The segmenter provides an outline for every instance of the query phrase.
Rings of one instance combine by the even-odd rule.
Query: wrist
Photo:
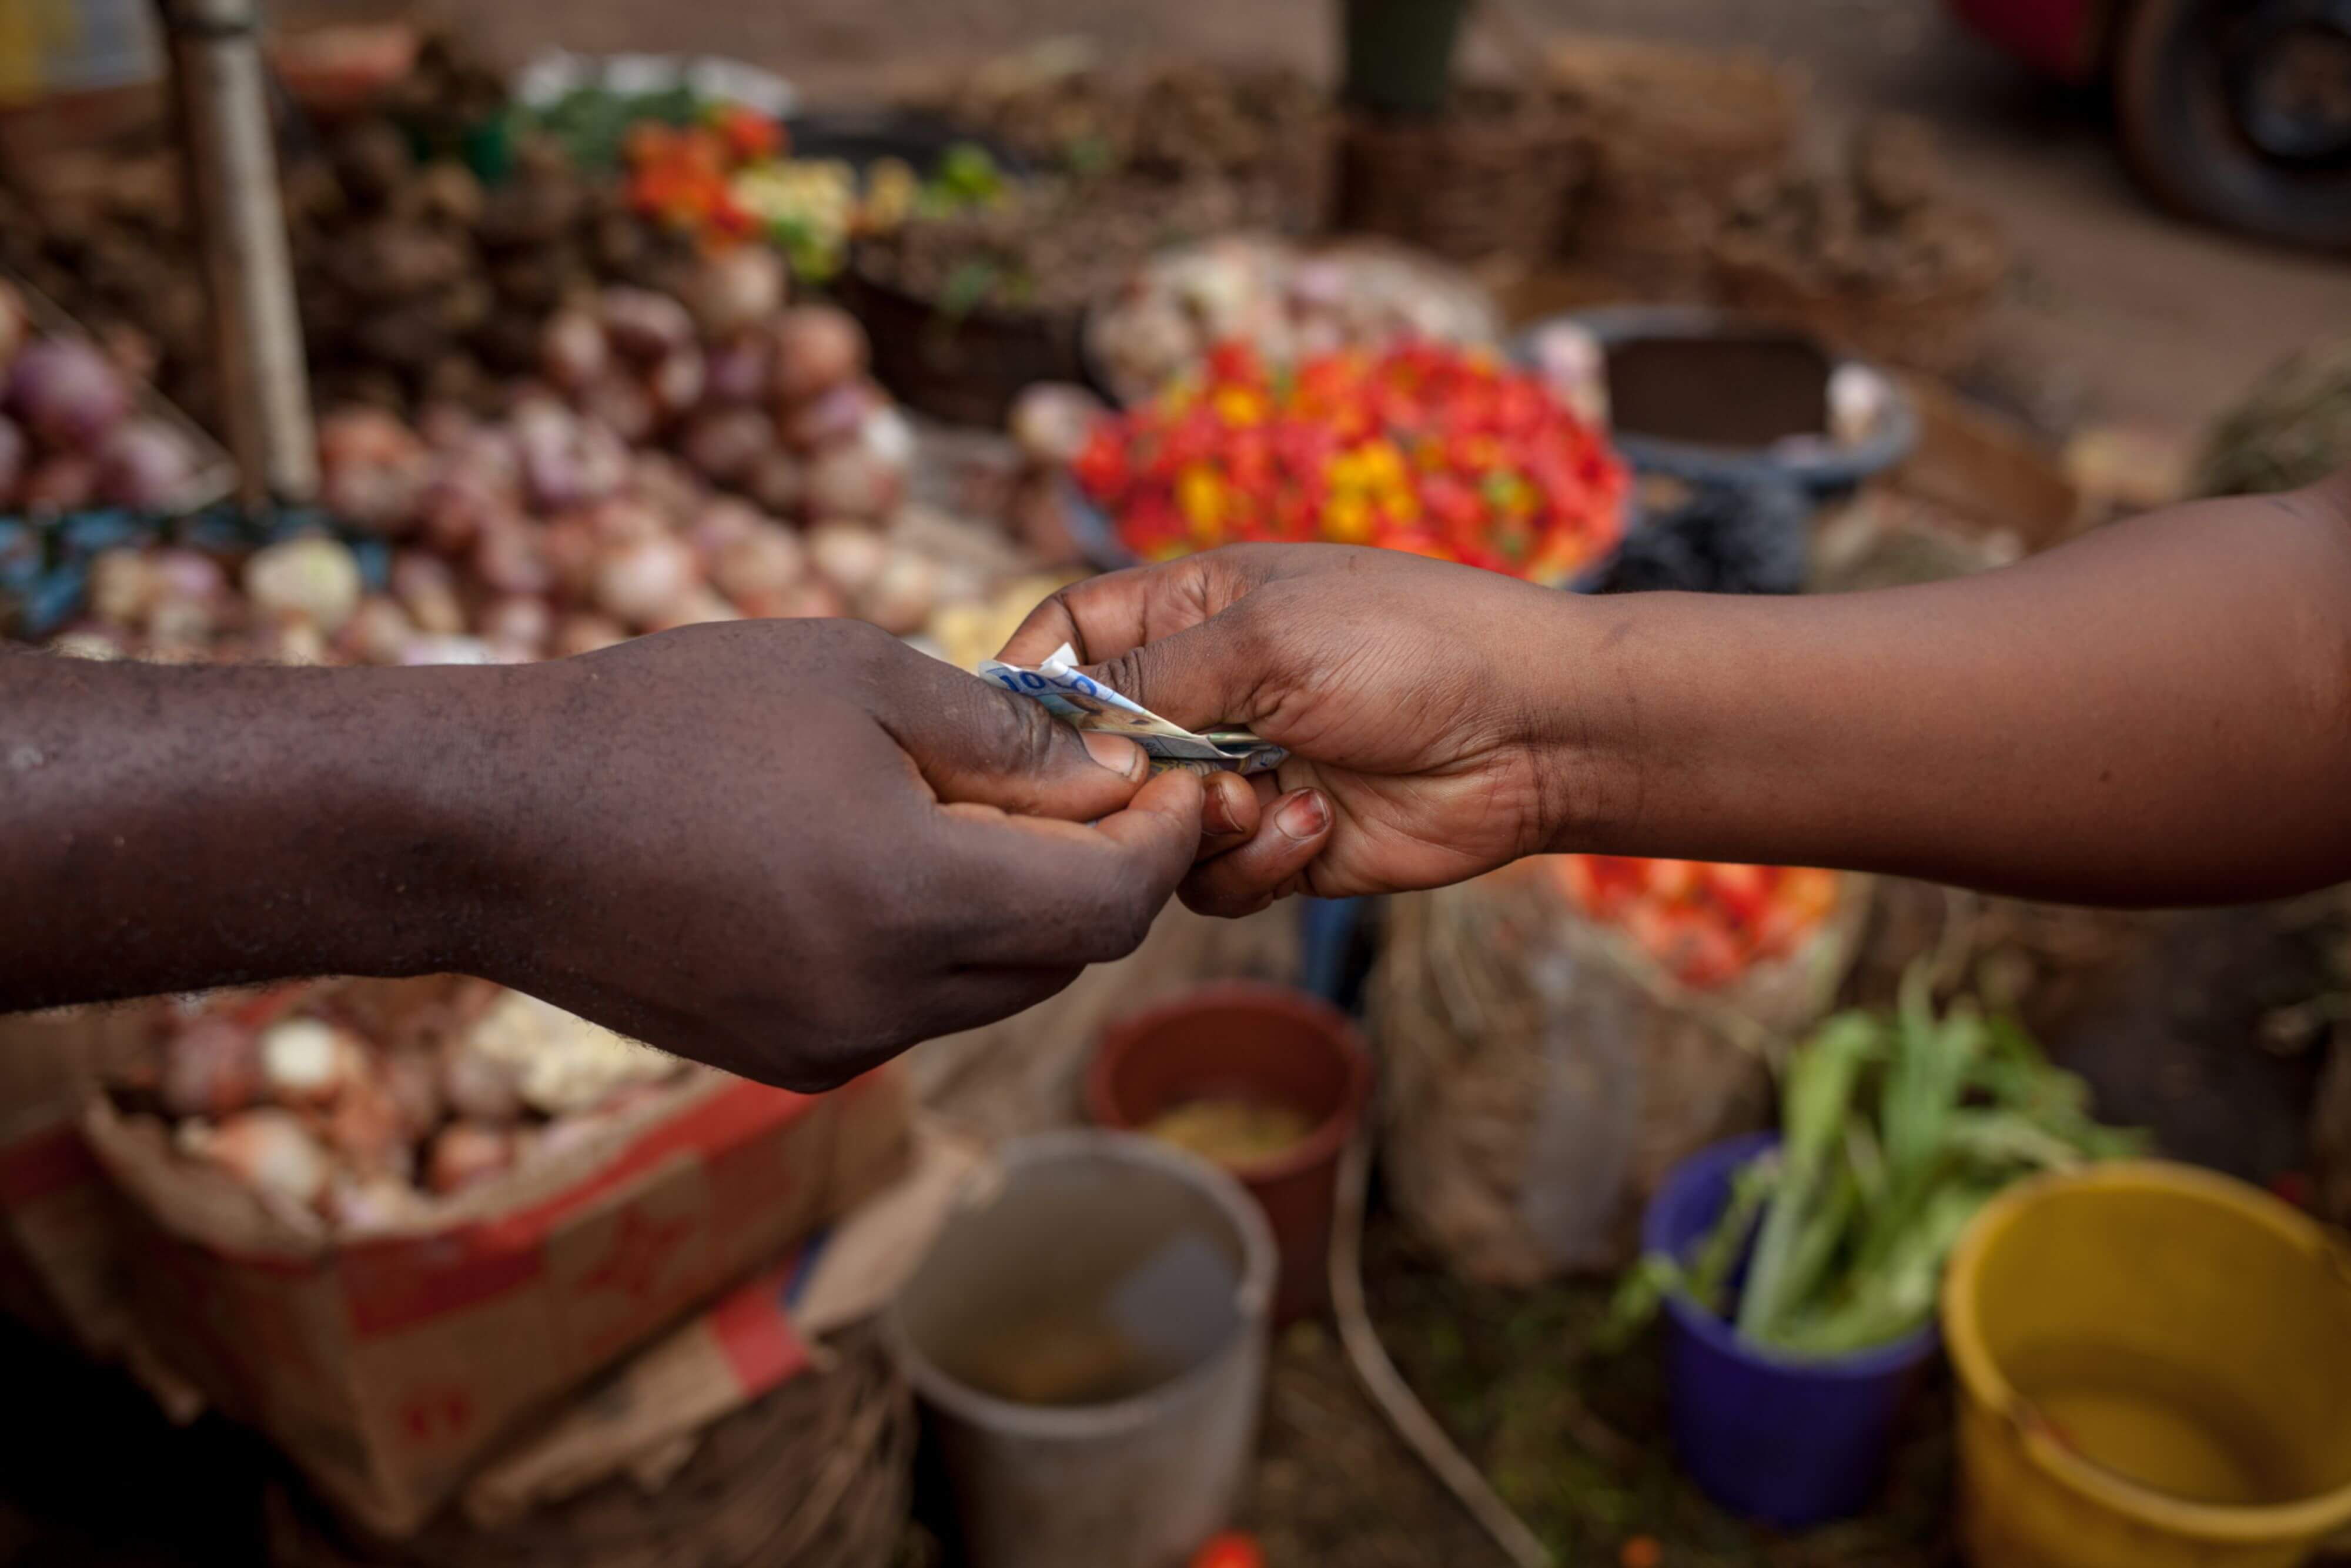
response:
[[[1640,798],[1637,715],[1622,674],[1627,650],[1639,640],[1640,607],[1627,600],[1530,588],[1524,614],[1503,623],[1493,665],[1503,674],[1504,711],[1513,716],[1512,745],[1524,747],[1535,768],[1543,852],[1598,848],[1624,837]]]
[[[490,666],[368,672],[382,683],[366,705],[378,720],[372,744],[336,787],[335,812],[367,841],[347,881],[358,902],[343,972],[392,975],[455,972],[481,974],[508,963],[531,902],[529,880],[543,859],[531,850],[532,832],[548,808],[528,765],[547,666]]]

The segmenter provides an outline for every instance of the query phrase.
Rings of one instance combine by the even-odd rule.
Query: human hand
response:
[[[1009,664],[1035,664],[1065,641],[1102,683],[1178,725],[1244,724],[1292,753],[1271,779],[1256,780],[1261,810],[1250,834],[1212,835],[1182,891],[1186,903],[1209,914],[1244,915],[1293,890],[1339,897],[1432,886],[1460,880],[1550,845],[1577,779],[1558,741],[1562,693],[1544,694],[1535,675],[1562,615],[1564,595],[1484,571],[1382,549],[1299,545],[1238,547],[1098,578],[1062,590],[1031,614],[1000,655]]]
[[[460,965],[636,1037],[763,1081],[808,1091],[835,1084],[916,1041],[1009,1015],[1061,989],[1084,965],[1128,954],[1192,863],[1201,836],[1204,789],[1188,772],[1146,781],[1145,758],[1129,740],[1078,734],[1045,713],[859,623],[799,622],[695,627],[508,673],[507,734],[480,787],[505,802],[483,844],[516,892],[486,922]]]

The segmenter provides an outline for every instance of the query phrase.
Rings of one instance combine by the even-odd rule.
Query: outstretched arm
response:
[[[0,1010],[315,974],[472,973],[513,985],[650,1042],[793,1088],[834,1083],[914,1040],[1006,1016],[1061,988],[1083,964],[1129,951],[1195,856],[1204,793],[1189,773],[1151,781],[1133,744],[1050,724],[1043,711],[850,622],[749,622],[667,633],[581,658],[514,668],[380,670],[158,667],[0,653]]]
[[[1294,885],[1329,895],[1432,884],[1537,850],[1586,850],[1887,871],[2067,901],[2138,904],[2233,901],[2316,887],[2351,877],[2351,475],[2305,493],[2186,505],[2111,528],[2013,568],[1941,584],[1838,596],[1769,599],[1660,594],[1582,599],[1395,554],[1311,546],[1229,550],[1079,584],[1040,608],[1007,652],[1016,662],[1070,638],[1109,684],[1178,723],[1245,722],[1294,750],[1280,789],[1317,792],[1334,824],[1311,849],[1270,831],[1204,862],[1186,889],[1197,905],[1234,913]]]

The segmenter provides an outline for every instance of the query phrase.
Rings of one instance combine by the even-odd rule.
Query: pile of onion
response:
[[[222,1171],[275,1210],[321,1217],[337,1230],[352,1235],[402,1229],[431,1220],[434,1202],[582,1143],[618,1114],[675,1081],[686,1066],[528,998],[482,982],[444,977],[419,982],[318,982],[256,998],[227,994],[163,1009],[147,1058],[120,1067],[110,1090],[118,1107],[134,1118],[153,1118],[176,1155]]]
[[[99,349],[79,337],[36,335],[22,298],[5,280],[0,280],[0,512],[55,515],[102,505],[166,512],[183,500],[197,473],[198,456],[176,428],[135,412],[132,386]]]

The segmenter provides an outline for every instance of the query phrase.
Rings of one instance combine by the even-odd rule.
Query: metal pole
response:
[[[194,189],[218,340],[225,413],[245,504],[308,502],[318,490],[318,470],[305,360],[260,56],[256,0],[158,0],[170,40],[179,112]]]

